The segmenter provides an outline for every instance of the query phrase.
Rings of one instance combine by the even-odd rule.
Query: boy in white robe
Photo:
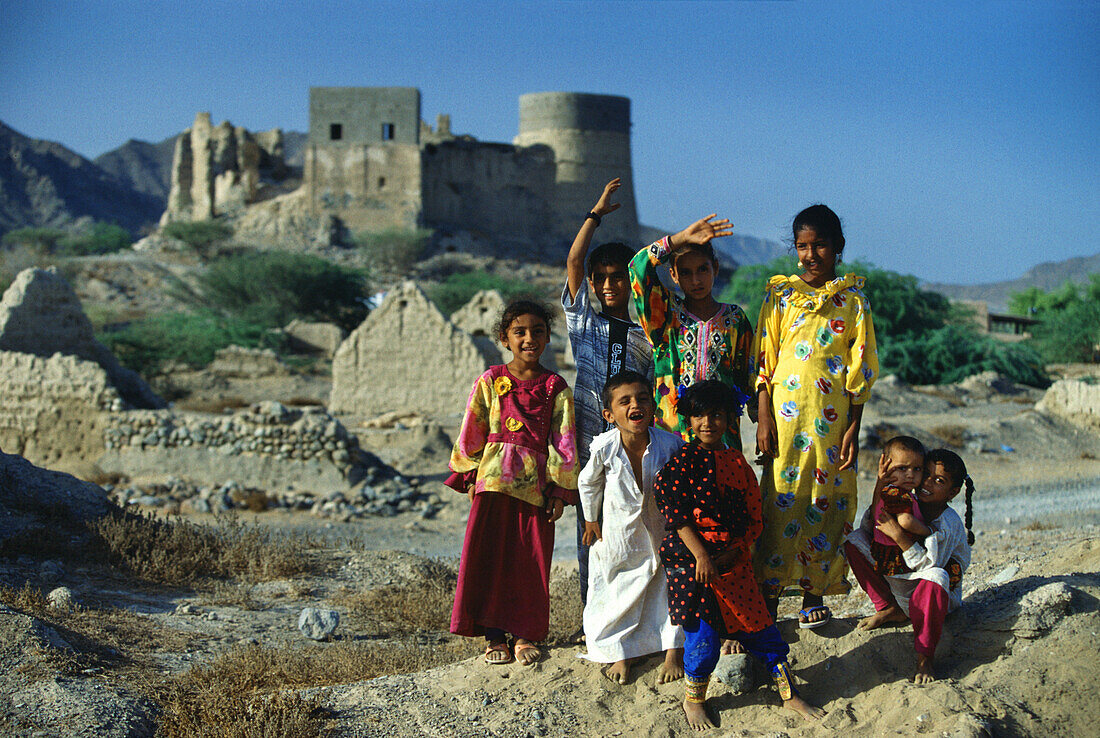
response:
[[[585,520],[584,543],[590,546],[588,597],[582,618],[589,660],[613,665],[606,672],[611,681],[626,684],[633,659],[664,650],[665,660],[658,672],[658,684],[682,678],[684,631],[671,623],[667,601],[667,583],[658,552],[666,524],[653,495],[653,478],[684,442],[679,435],[652,427],[655,411],[650,383],[637,372],[625,371],[610,377],[603,391],[604,418],[615,427],[593,438],[589,460],[580,474],[579,489]]]

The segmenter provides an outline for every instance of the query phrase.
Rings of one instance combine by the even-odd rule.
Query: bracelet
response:
[[[596,225],[599,226],[601,223],[601,216],[594,212],[589,212],[586,216],[585,220],[589,219],[593,219],[596,221]]]

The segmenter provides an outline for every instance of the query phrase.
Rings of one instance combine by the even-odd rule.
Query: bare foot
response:
[[[792,711],[802,716],[805,720],[810,721],[818,720],[825,716],[826,712],[821,708],[811,704],[806,701],[796,693],[788,700],[783,701],[783,707]]]
[[[685,700],[682,704],[689,726],[696,731],[704,731],[717,726],[709,716],[705,708],[705,703],[696,703]]]
[[[917,684],[926,684],[936,681],[936,676],[933,669],[933,658],[917,653],[917,669],[912,681]]]
[[[607,670],[605,674],[610,681],[620,684],[626,684],[629,678],[631,662],[628,658],[614,663]]]
[[[731,639],[723,641],[720,652],[721,655],[738,654],[746,653],[745,649],[739,641]]]
[[[657,682],[659,684],[667,683],[681,679],[684,675],[683,660],[683,649],[667,649],[665,659],[658,671]]]
[[[904,623],[909,619],[902,610],[897,605],[892,605],[887,608],[877,612],[873,615],[863,619],[858,623],[857,628],[863,630],[873,630],[884,626],[891,623]]]
[[[540,649],[536,645],[525,639],[516,638],[514,652],[516,658],[522,665],[527,666],[535,663],[540,659],[542,654]]]

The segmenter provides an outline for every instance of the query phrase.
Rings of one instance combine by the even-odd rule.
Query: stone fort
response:
[[[533,251],[559,257],[609,179],[622,176],[623,185],[615,197],[622,207],[600,227],[598,242],[620,240],[636,245],[639,232],[632,180],[630,100],[626,97],[566,92],[530,93],[519,97],[519,130],[512,143],[482,142],[471,136],[452,134],[449,114],[438,116],[434,128],[421,120],[421,91],[411,87],[314,87],[310,89],[309,131],[304,151],[301,186],[293,197],[302,199],[312,220],[337,223],[348,232],[377,232],[392,229],[434,228],[441,235],[463,233],[504,246],[533,247]],[[282,161],[282,132],[252,134],[225,124],[212,128],[208,114],[200,113],[193,128],[179,138],[169,206],[162,222],[206,219],[266,200],[257,185]]]

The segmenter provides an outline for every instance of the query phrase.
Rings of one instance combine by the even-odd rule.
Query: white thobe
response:
[[[961,581],[953,590],[950,586],[946,564],[953,558],[959,563],[964,573],[971,561],[971,552],[965,525],[956,512],[948,506],[936,519],[927,524],[932,531],[922,542],[918,541],[903,553],[903,560],[912,571],[884,577],[899,607],[908,615],[910,598],[920,580],[932,581],[942,587],[949,595],[948,613],[953,611],[962,604]],[[864,516],[861,526],[848,535],[847,540],[864,555],[868,561],[874,562],[870,544],[872,529],[869,513]]]
[[[639,485],[616,427],[594,437],[590,450],[590,457],[579,478],[579,492],[586,519],[594,523],[602,510],[601,539],[590,547],[588,594],[583,620],[588,660],[609,663],[684,646],[684,631],[671,623],[668,609],[666,576],[658,554],[666,523],[653,494],[654,476],[684,443],[679,435],[654,428],[649,428],[650,440],[642,459],[642,479]]]

